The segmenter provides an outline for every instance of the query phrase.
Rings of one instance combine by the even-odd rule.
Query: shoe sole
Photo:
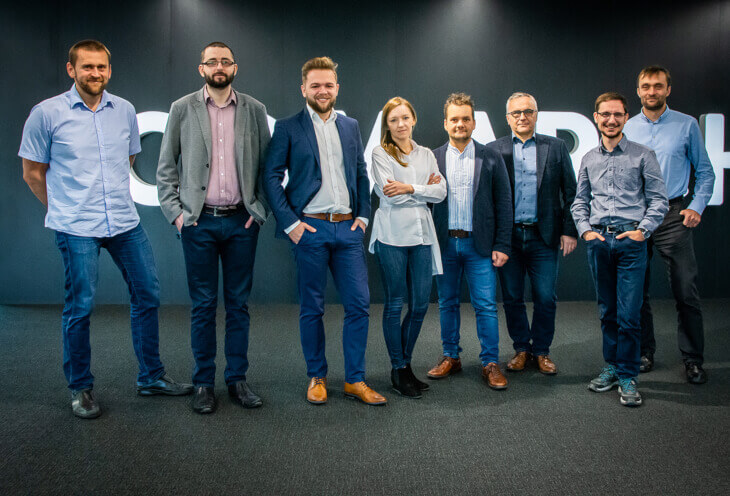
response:
[[[189,391],[185,390],[177,392],[173,392],[161,390],[138,389],[136,393],[140,396],[153,396],[157,395],[174,396],[184,396],[192,394],[193,390],[192,387]]]
[[[345,397],[349,399],[356,399],[367,405],[374,406],[384,406],[387,404],[387,400],[382,402],[367,402],[363,400],[363,399],[356,395],[348,393],[344,393]]]
[[[416,396],[411,396],[403,394],[403,393],[396,388],[394,387],[391,388],[391,389],[400,395],[406,398],[413,399],[421,399],[422,397],[419,390],[419,394]]]
[[[427,378],[434,380],[437,380],[445,378],[458,373],[462,371],[461,367],[460,369],[454,371],[450,371],[450,372],[444,375],[438,376],[433,376],[427,373]]]
[[[215,409],[216,408],[204,408],[196,409],[198,408],[193,408],[193,410],[195,413],[203,415],[210,414],[214,413]]]
[[[547,371],[539,370],[540,373],[544,375],[548,375],[550,376],[557,375],[557,370],[555,371]]]
[[[616,381],[607,386],[599,387],[592,384],[589,384],[588,389],[591,391],[599,393],[605,392],[609,391],[615,387],[618,386],[618,381]]]
[[[488,387],[494,390],[499,390],[497,391],[505,390],[509,387],[507,385],[501,386],[495,386],[488,383],[487,382]]]
[[[240,401],[239,401],[233,397],[231,397],[231,399],[232,403],[236,404],[244,408],[249,409],[253,409],[261,407],[264,403],[261,401],[257,402],[259,403],[251,404],[246,404]]]
[[[321,405],[326,403],[327,401],[327,399],[320,401],[311,400],[307,396],[306,399],[310,404],[317,405]]]
[[[634,400],[626,400],[625,401],[623,397],[620,397],[620,404],[624,406],[631,407],[637,407],[642,405],[642,399]]]
[[[521,368],[509,368],[508,366],[504,368],[509,372],[521,372],[525,370],[526,366],[525,366]]]
[[[73,413],[77,418],[86,419],[93,419],[97,418],[101,416],[101,411],[100,408],[97,412],[89,414],[84,414],[78,413],[74,411]]]

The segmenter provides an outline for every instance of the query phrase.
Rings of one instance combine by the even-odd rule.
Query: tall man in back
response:
[[[557,299],[555,291],[558,271],[559,250],[567,257],[577,246],[577,232],[570,211],[575,194],[576,180],[571,160],[566,146],[562,139],[535,133],[538,111],[537,101],[531,94],[517,92],[509,97],[506,104],[506,117],[512,133],[485,146],[501,155],[505,162],[510,181],[514,206],[514,226],[512,234],[512,256],[499,271],[507,327],[516,353],[506,366],[508,371],[522,371],[534,358],[541,373],[551,375],[557,374],[557,367],[548,354],[555,330],[556,303]],[[530,280],[534,308],[531,326],[528,319],[524,297],[526,273]]]
[[[473,99],[464,93],[454,93],[447,98],[444,107],[444,126],[450,140],[434,151],[440,173],[447,178],[448,192],[447,200],[433,206],[433,217],[443,259],[443,274],[437,277],[443,355],[437,364],[426,373],[430,379],[441,379],[461,370],[460,351],[460,297],[462,276],[467,278],[472,305],[476,315],[476,331],[481,350],[479,355],[483,378],[491,389],[506,390],[507,382],[498,364],[498,350],[499,338],[496,299],[496,270],[507,262],[511,251],[512,211],[512,196],[505,164],[500,154],[475,141],[471,137],[476,125]]]
[[[176,101],[172,105],[161,147],[157,175],[157,182],[161,208],[168,221],[175,225],[181,237],[191,301],[191,343],[195,361],[193,410],[199,413],[212,413],[215,408],[216,311],[217,307],[219,262],[222,266],[224,298],[226,313],[225,352],[227,364],[225,378],[229,395],[236,403],[248,408],[261,407],[262,401],[250,388],[246,380],[248,365],[249,315],[247,302],[252,286],[254,261],[259,228],[268,215],[259,176],[270,137],[264,104],[231,88],[238,69],[232,50],[222,42],[213,42],[203,49],[198,70],[205,83],[203,88]]]
[[[693,384],[701,384],[707,381],[707,375],[702,366],[704,358],[704,340],[703,321],[697,282],[698,272],[693,243],[692,230],[700,224],[702,214],[713,193],[715,177],[696,118],[670,109],[665,101],[671,92],[671,77],[668,70],[659,66],[649,66],[642,70],[637,79],[637,91],[643,110],[628,121],[624,130],[628,138],[654,150],[660,165],[668,193],[670,209],[663,221],[648,241],[648,255],[650,260],[655,247],[666,264],[678,314],[678,344],[685,366],[686,380]],[[653,319],[649,298],[649,279],[650,267],[647,263],[642,311],[641,372],[649,372],[653,367],[656,347]],[[692,168],[694,168],[694,197],[686,197]]]
[[[25,124],[19,155],[23,163],[23,177],[36,197],[48,208],[44,226],[55,231],[56,243],[61,253],[65,270],[65,301],[62,319],[63,343],[63,369],[71,391],[73,413],[80,418],[97,418],[102,412],[93,394],[94,377],[90,369],[90,321],[98,279],[98,260],[101,247],[105,248],[121,271],[130,291],[132,344],[140,366],[136,386],[139,395],[185,395],[192,391],[192,386],[177,383],[167,376],[159,357],[158,334],[159,284],[151,246],[142,226],[129,190],[130,167],[141,148],[135,109],[129,102],[104,91],[111,76],[110,51],[97,40],[84,40],[71,47],[66,68],[74,83],[69,91],[40,103],[33,108]]]
[[[277,121],[267,157],[264,186],[277,223],[276,237],[290,238],[297,268],[300,305],[300,334],[309,380],[306,397],[311,404],[324,404],[327,400],[327,362],[325,356],[325,336],[323,323],[325,287],[328,266],[339,291],[344,308],[343,344],[345,368],[345,395],[372,405],[385,405],[387,400],[364,383],[365,360],[369,315],[369,295],[363,237],[370,213],[370,188],[358,122],[353,119],[336,113],[334,107],[339,88],[335,64],[328,56],[309,59],[303,66],[301,91],[306,103],[305,108],[293,116]],[[289,176],[286,188],[281,185],[286,172]]]

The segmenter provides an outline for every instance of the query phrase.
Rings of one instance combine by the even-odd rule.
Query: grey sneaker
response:
[[[620,403],[625,406],[631,407],[640,406],[642,403],[642,399],[640,394],[637,389],[637,384],[635,378],[619,378],[619,385],[618,389],[620,397]]]
[[[75,416],[86,419],[91,419],[99,417],[101,414],[100,408],[94,397],[91,389],[82,389],[84,390],[75,391],[71,393],[72,401],[72,411]]]
[[[608,364],[603,369],[599,375],[591,381],[588,388],[592,391],[597,392],[604,392],[608,391],[618,384],[618,378],[615,367],[613,365]]]

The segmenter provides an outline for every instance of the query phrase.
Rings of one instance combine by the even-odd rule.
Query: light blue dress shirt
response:
[[[696,119],[688,115],[672,110],[668,107],[655,123],[650,120],[641,112],[629,120],[623,130],[629,139],[649,147],[655,151],[666,185],[668,196],[671,199],[685,195],[688,189],[691,167],[695,166],[695,176],[694,197],[687,208],[702,214],[713,193],[715,175]]]
[[[475,143],[471,140],[462,153],[457,148],[449,144],[446,155],[446,169],[448,192],[449,220],[449,229],[457,230],[472,231],[473,205],[473,189],[475,158]]]
[[[513,153],[515,188],[514,189],[514,223],[533,223],[537,222],[537,195],[536,144],[534,135],[523,143],[521,139],[512,132],[513,140]]]
[[[96,111],[92,111],[84,104],[74,84],[69,91],[40,103],[33,108],[25,124],[19,155],[25,159],[50,165],[46,175],[47,186],[48,210],[45,221],[45,227],[73,235],[88,237],[110,237],[130,230],[138,225],[139,217],[130,192],[130,156],[141,152],[141,146],[135,110],[131,103],[104,91]]]

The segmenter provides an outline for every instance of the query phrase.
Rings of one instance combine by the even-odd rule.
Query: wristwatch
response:
[[[637,230],[641,232],[644,238],[647,239],[651,236],[651,232],[650,232],[644,228],[638,228]]]

